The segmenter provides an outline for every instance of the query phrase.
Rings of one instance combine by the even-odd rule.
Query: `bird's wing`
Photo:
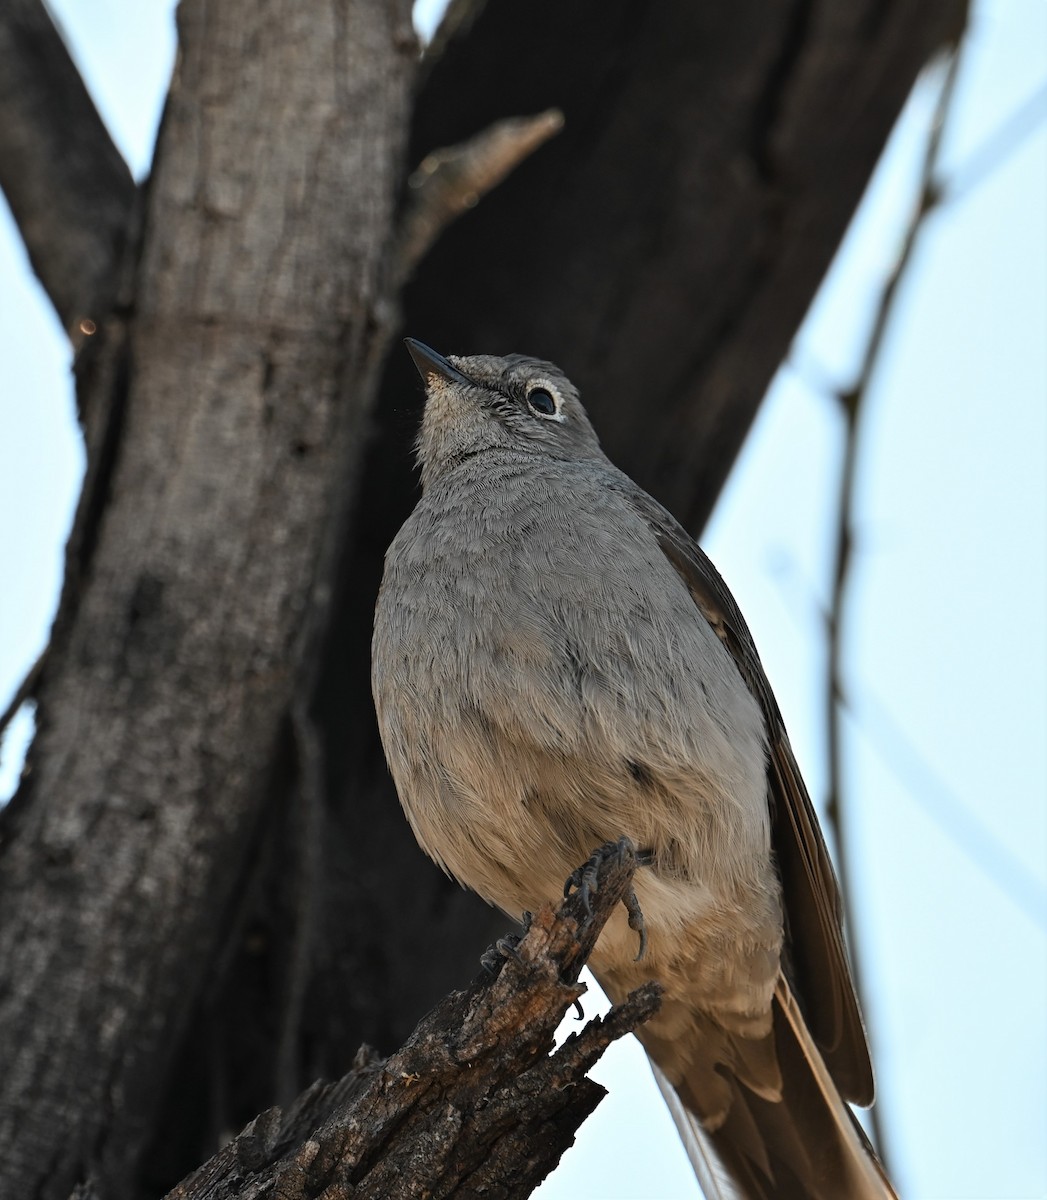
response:
[[[844,947],[839,887],[818,821],[789,742],[780,713],[751,636],[735,600],[710,560],[674,517],[624,475],[614,475],[608,485],[623,496],[647,524],[663,553],[678,573],[697,606],[733,658],[743,680],[764,711],[769,743],[769,797],[772,821],[772,845],[782,884],[786,917],[784,966],[812,1035],[843,1097],[866,1106],[873,1100],[873,1078],[867,1043]]]

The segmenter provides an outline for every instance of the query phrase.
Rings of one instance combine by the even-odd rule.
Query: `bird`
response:
[[[848,1103],[872,1104],[873,1076],[867,1040],[845,951],[839,885],[774,695],[739,607],[709,558],[675,518],[606,457],[574,385],[553,363],[521,355],[443,356],[415,339],[404,339],[426,390],[417,444],[422,495],[387,551],[372,635],[372,688],[383,749],[405,814],[422,849],[457,881],[517,920],[554,897],[595,847],[628,837],[644,863],[633,880],[648,939],[641,959],[624,911],[611,917],[588,964],[612,1003],[651,978],[663,986],[661,1009],[637,1031],[708,1200],[888,1200],[896,1194]]]

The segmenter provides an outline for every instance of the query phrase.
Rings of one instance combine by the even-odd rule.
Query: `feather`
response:
[[[745,1200],[734,1185],[727,1170],[719,1160],[711,1140],[698,1119],[684,1104],[664,1073],[654,1061],[649,1059],[653,1075],[662,1094],[679,1133],[686,1153],[706,1200]]]

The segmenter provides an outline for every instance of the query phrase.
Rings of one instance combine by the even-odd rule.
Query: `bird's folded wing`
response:
[[[742,679],[764,710],[770,750],[769,777],[773,849],[782,881],[784,905],[787,917],[784,967],[814,1039],[843,1097],[864,1106],[873,1101],[873,1078],[865,1034],[847,962],[842,933],[839,887],[813,807],[797,766],[779,710],[746,623],[727,586],[700,547],[667,511],[625,476],[616,474],[608,485],[626,499],[647,524],[662,551],[677,572],[698,607],[734,659]]]

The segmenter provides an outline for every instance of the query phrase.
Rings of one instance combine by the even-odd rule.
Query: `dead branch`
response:
[[[452,993],[421,1021],[402,1049],[384,1061],[363,1047],[351,1071],[334,1084],[316,1082],[284,1112],[275,1107],[260,1115],[214,1157],[171,1191],[166,1200],[241,1200],[269,1194],[297,1200],[322,1194],[330,1200],[396,1197],[526,1197],[555,1166],[605,1092],[585,1075],[609,1044],[652,1015],[659,1005],[659,989],[655,983],[639,989],[602,1019],[594,1018],[552,1054],[556,1029],[568,1008],[586,991],[577,978],[599,934],[631,883],[636,859],[629,851],[600,865],[591,919],[586,921],[581,896],[572,894],[555,914],[548,905],[539,912],[515,950],[507,950],[497,975],[485,970],[467,991]]]
[[[496,122],[465,142],[429,153],[407,181],[412,192],[403,222],[398,259],[401,279],[407,278],[448,224],[477,204],[479,200],[563,127],[563,114],[554,108],[530,117],[512,118]]]

